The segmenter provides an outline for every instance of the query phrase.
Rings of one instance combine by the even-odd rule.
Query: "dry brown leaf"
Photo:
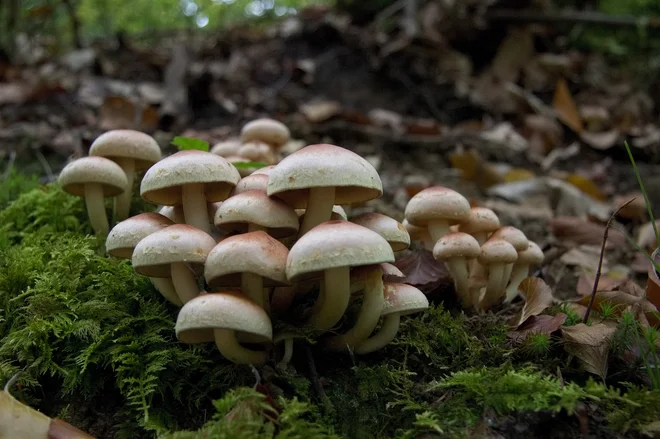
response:
[[[566,177],[566,181],[581,190],[582,192],[599,201],[605,201],[607,197],[603,194],[601,190],[594,182],[587,178],[581,175],[577,174],[571,174]]]
[[[408,256],[398,260],[394,264],[406,277],[404,282],[416,287],[424,292],[429,292],[435,289],[442,284],[451,282],[451,278],[445,266],[437,262],[430,251],[421,249],[412,253]]]
[[[656,312],[657,308],[644,298],[640,297],[620,291],[598,291],[594,300],[593,309],[599,312],[601,311],[601,304],[607,303],[617,308],[616,309],[615,315],[619,315],[627,308],[631,306],[637,306],[645,313]],[[591,298],[589,295],[581,299],[578,303],[587,306]]]
[[[546,178],[545,183],[551,192],[549,195],[554,201],[555,214],[558,216],[591,217],[595,218],[604,222],[608,220],[612,211],[610,204],[599,201],[588,195],[575,186],[565,181],[558,178]]]
[[[597,105],[584,105],[579,107],[579,113],[585,124],[587,130],[591,132],[602,131],[609,124],[611,117],[609,112],[605,107]]]
[[[572,242],[577,244],[596,245],[600,245],[602,242],[605,226],[581,219],[576,217],[563,216],[551,219],[549,226],[551,233],[556,237],[564,241]],[[627,241],[621,232],[615,229],[609,229],[608,238],[606,248],[611,248],[620,247],[626,245]]]
[[[539,333],[548,334],[548,335],[558,330],[567,319],[567,314],[559,313],[553,316],[545,315],[531,316],[521,325],[515,330],[510,333],[509,335],[514,343],[518,343],[523,341],[531,334]]]
[[[617,209],[625,203],[631,200],[634,200],[626,205],[619,211],[618,215],[627,219],[639,220],[644,219],[648,216],[646,204],[642,192],[635,192],[616,196],[615,196],[612,202],[613,209]]]
[[[560,256],[560,262],[568,266],[576,266],[587,272],[595,273],[598,265],[600,253],[600,245],[589,245],[583,244],[572,249]],[[602,271],[609,271],[609,260],[604,256],[602,263]]]
[[[612,291],[617,290],[640,297],[642,290],[636,283],[628,278],[627,275],[615,270],[610,270],[612,271],[603,272],[600,277],[597,291]],[[579,278],[577,284],[577,295],[582,297],[591,295],[595,279],[595,275],[593,275],[583,272]]]
[[[534,277],[524,279],[519,287],[519,291],[525,299],[525,303],[522,309],[508,323],[510,327],[518,328],[529,318],[540,314],[548,307],[552,305],[553,299],[552,290],[542,279]]]
[[[654,226],[652,222],[648,222],[640,227],[638,232],[638,236],[636,242],[639,247],[650,252],[654,251],[658,247],[658,243],[655,235],[655,231]],[[655,226],[658,230],[660,235],[660,220],[656,220]]]
[[[610,347],[610,343],[616,330],[616,326],[604,323],[600,323],[589,326],[583,323],[562,328],[562,335],[566,351],[573,355],[578,359],[585,370],[595,374],[605,379],[608,367],[608,358]]]
[[[525,180],[531,179],[535,177],[535,174],[531,171],[527,169],[521,168],[513,168],[506,172],[504,176],[505,182],[509,182]]]
[[[469,149],[471,150],[456,152],[450,155],[450,161],[453,168],[458,169],[462,171],[462,175],[465,180],[474,182],[478,186],[482,188],[488,188],[504,181],[503,177],[498,171],[496,167],[489,163],[482,161],[481,157],[475,149]]]
[[[619,138],[620,134],[618,130],[614,129],[613,130],[602,132],[593,132],[583,131],[580,135],[581,140],[586,144],[597,150],[606,150],[612,148],[617,142]]]
[[[583,123],[575,103],[566,82],[562,77],[557,82],[552,105],[561,121],[572,130],[580,135],[583,130]]]
[[[152,132],[158,127],[159,119],[158,111],[152,106],[140,106],[121,96],[107,96],[100,110],[100,128],[105,130],[122,129],[136,129],[142,131]]]
[[[524,66],[530,61],[534,54],[534,43],[532,34],[529,27],[513,29],[500,45],[491,66],[494,76],[498,79],[504,82],[517,82],[520,74]]]

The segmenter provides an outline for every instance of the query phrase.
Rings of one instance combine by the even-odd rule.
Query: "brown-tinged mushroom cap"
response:
[[[540,247],[534,241],[529,241],[529,245],[527,249],[518,253],[518,259],[516,263],[532,265],[539,265],[543,262],[544,258],[544,254]]]
[[[276,166],[277,165],[270,165],[258,169],[254,171],[251,175],[269,175]]]
[[[256,170],[255,172],[245,177],[240,180],[235,188],[233,193],[234,195],[242,193],[247,191],[254,190],[258,190],[266,193],[267,186],[268,182],[268,175],[264,174],[256,174]]]
[[[236,138],[231,138],[215,144],[211,149],[210,152],[223,157],[236,156],[238,151],[241,145],[240,139]]]
[[[228,231],[235,231],[242,232],[264,230],[276,238],[281,238],[294,234],[299,228],[298,218],[294,210],[282,201],[268,197],[265,192],[251,190],[233,196],[224,201],[215,213],[214,224],[221,229]]]
[[[390,263],[381,263],[380,266],[383,274],[383,278],[385,282],[402,282],[406,277],[401,270],[394,265]]]
[[[141,171],[147,169],[161,159],[161,151],[159,146],[155,139],[149,135],[139,131],[131,130],[113,130],[106,132],[95,139],[89,150],[89,156],[101,156],[115,160],[117,158],[134,160],[135,164],[135,171]]]
[[[242,144],[237,153],[238,156],[243,157],[248,161],[257,162],[263,162],[273,165],[276,161],[275,156],[270,146],[267,144],[260,141],[253,141]]]
[[[471,306],[471,299],[469,289],[469,276],[468,261],[473,260],[480,255],[480,246],[476,239],[471,235],[459,232],[448,233],[438,240],[434,247],[433,252],[434,258],[438,261],[443,261],[446,265],[454,281],[455,289],[458,296],[464,306]]]
[[[443,187],[436,186],[424,189],[411,198],[405,209],[405,217],[410,224],[417,226],[424,226],[428,228],[433,241],[435,242],[445,234],[449,232],[449,226],[463,222],[469,217],[470,211],[470,205],[467,199],[459,193],[451,189]]]
[[[491,209],[480,207],[474,207],[471,210],[468,218],[464,222],[459,225],[459,231],[473,235],[482,246],[489,234],[500,228],[500,222],[498,217]]]
[[[245,143],[252,141],[261,141],[270,145],[274,148],[279,148],[288,142],[290,135],[289,129],[282,122],[267,118],[262,118],[251,121],[244,125],[241,131],[241,141]]]
[[[91,183],[101,185],[104,197],[112,197],[123,193],[127,187],[127,178],[120,166],[111,160],[103,157],[95,156],[89,156],[72,161],[63,168],[58,178],[58,182],[65,192],[78,196],[85,196],[85,186]]]
[[[410,237],[405,227],[397,221],[385,215],[377,213],[364,213],[351,219],[351,222],[365,227],[376,232],[386,239],[391,246],[394,252],[402,251],[406,249],[410,246]]]
[[[521,252],[527,249],[529,245],[529,241],[521,230],[511,226],[503,226],[493,232],[490,238],[502,239],[512,244],[516,251]]]
[[[117,224],[110,232],[106,240],[106,249],[111,256],[126,259],[131,259],[134,248],[143,239],[147,236],[166,227],[174,224],[174,222],[161,214],[148,212],[150,213],[143,213],[127,219]]]

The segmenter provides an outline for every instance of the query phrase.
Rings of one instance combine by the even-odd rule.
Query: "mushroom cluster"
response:
[[[383,348],[396,337],[401,316],[425,310],[430,302],[418,288],[402,283],[404,275],[393,265],[395,254],[408,248],[411,238],[403,224],[379,213],[364,213],[348,220],[343,207],[381,197],[383,191],[379,174],[369,162],[349,150],[330,144],[308,145],[276,163],[243,175],[227,158],[215,153],[186,149],[159,160],[145,151],[150,142],[125,133],[109,132],[98,138],[93,149],[98,155],[79,159],[66,166],[59,180],[70,192],[85,196],[95,229],[100,235],[108,228],[102,197],[127,193],[135,170],[146,170],[139,184],[140,197],[161,207],[155,212],[142,213],[119,222],[107,233],[106,250],[112,256],[131,260],[134,271],[148,277],[165,299],[180,308],[174,332],[183,343],[214,342],[223,356],[237,364],[262,364],[273,357],[279,343],[284,344],[283,363],[291,359],[294,332],[273,333],[273,320],[307,328],[325,349],[364,354]],[[275,148],[288,140],[288,131],[265,119],[246,124],[241,133],[243,142],[263,142]],[[125,202],[116,201],[116,212]]]
[[[432,251],[435,259],[445,264],[453,279],[456,292],[459,299],[464,307],[479,310],[486,310],[502,302],[510,302],[516,297],[520,283],[528,276],[530,266],[541,264],[545,255],[537,244],[527,239],[523,232],[514,227],[501,225],[497,216],[492,210],[481,207],[471,207],[467,199],[459,193],[449,188],[436,186],[422,190],[411,198],[406,207],[404,224],[413,240],[421,241],[426,249]]]

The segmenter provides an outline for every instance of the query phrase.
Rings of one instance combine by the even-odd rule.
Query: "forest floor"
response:
[[[0,295],[5,313],[0,319],[0,377],[6,380],[22,369],[17,397],[52,416],[59,416],[98,437],[140,437],[182,429],[195,430],[211,418],[213,399],[221,416],[203,434],[177,437],[261,437],[296,433],[321,438],[329,429],[344,437],[550,437],[557,438],[658,437],[660,404],[657,349],[655,303],[645,295],[650,262],[630,241],[649,254],[657,247],[644,199],[623,141],[629,143],[652,207],[660,205],[660,121],[653,80],[626,66],[613,66],[603,55],[569,49],[551,28],[542,26],[439,27],[430,17],[413,37],[400,28],[375,22],[360,27],[331,12],[312,8],[296,17],[262,28],[237,27],[221,34],[102,43],[56,58],[27,52],[21,63],[0,65],[0,217],[7,222],[0,244]],[[409,198],[423,188],[439,184],[459,191],[475,205],[496,211],[502,224],[518,227],[544,250],[545,262],[533,270],[524,300],[480,314],[459,310],[448,275],[417,243],[397,257],[408,282],[427,291],[433,310],[404,321],[396,344],[365,359],[297,346],[291,366],[270,365],[259,371],[262,384],[256,387],[281,411],[273,423],[264,422],[271,409],[253,402],[254,394],[227,394],[227,389],[255,385],[252,370],[230,367],[212,347],[184,350],[167,330],[177,311],[157,301],[160,297],[126,265],[95,254],[81,206],[56,189],[44,189],[40,200],[27,190],[53,181],[69,159],[86,155],[91,142],[104,131],[126,127],[151,133],[167,153],[177,150],[169,143],[174,136],[196,137],[212,144],[237,134],[244,123],[259,117],[277,118],[290,128],[293,140],[285,148],[285,155],[311,143],[331,143],[353,150],[371,162],[382,177],[384,196],[348,210],[349,216],[366,211],[382,212],[400,221]],[[86,278],[112,289],[107,299],[132,319],[106,347],[103,329],[123,316],[98,318],[98,328],[84,325],[85,301],[66,294],[85,290]],[[588,325],[581,325],[596,275],[606,223],[619,207],[634,197],[630,205],[615,216],[604,254],[596,304]],[[63,292],[58,306],[34,300],[58,272],[71,273],[74,291]],[[9,311],[39,313],[39,309],[67,309],[67,323],[43,317],[51,326],[35,329]],[[60,213],[28,213],[28,201],[49,210],[57,202]],[[55,266],[42,262],[58,252],[72,260]],[[43,231],[44,222],[65,220],[67,215],[78,220]],[[140,347],[152,335],[155,345],[139,361]],[[75,251],[52,243],[56,231]],[[122,296],[129,287],[148,298]],[[116,285],[102,278],[112,272]],[[629,335],[645,335],[651,344]]]

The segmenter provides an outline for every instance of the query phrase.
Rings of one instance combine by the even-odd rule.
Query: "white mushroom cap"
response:
[[[212,202],[225,200],[240,179],[238,171],[225,159],[217,155],[197,150],[184,150],[176,153],[158,162],[147,171],[142,181],[141,188],[141,195],[145,200],[164,205],[174,205],[182,203],[182,186],[189,184],[203,184],[206,200]]]
[[[403,281],[406,277],[396,266],[390,263],[380,263],[380,267],[383,274],[383,278],[387,281],[389,279],[399,281]]]
[[[459,225],[459,231],[465,233],[474,235],[477,234],[488,234],[493,232],[500,228],[500,222],[498,217],[491,209],[480,207],[473,207],[471,210],[468,218],[464,222]]]
[[[215,226],[227,231],[247,232],[249,225],[255,225],[266,229],[269,234],[278,238],[289,236],[295,233],[299,227],[298,218],[293,209],[280,200],[269,198],[263,191],[251,190],[233,196],[224,201],[216,211],[214,219]]]
[[[405,227],[397,221],[385,215],[377,213],[364,213],[351,219],[351,222],[370,229],[381,235],[391,246],[394,252],[402,251],[406,249],[410,246],[410,237]]]
[[[518,254],[513,246],[507,241],[500,239],[490,239],[481,246],[480,254],[478,258],[479,262],[485,265],[498,264],[510,264],[515,262],[518,258]]]
[[[300,276],[320,272],[331,268],[348,267],[377,264],[384,262],[394,262],[394,255],[390,246],[380,235],[369,229],[347,221],[328,221],[313,228],[296,242],[291,249],[287,260],[286,271],[289,280],[294,280]]]
[[[133,130],[111,130],[99,136],[92,144],[89,151],[89,156],[100,156],[112,159],[119,158],[131,159],[135,161],[135,170],[139,171],[147,169],[161,159],[161,150],[154,138],[142,132]]]
[[[72,161],[63,168],[58,178],[58,182],[65,192],[78,196],[85,196],[85,185],[92,183],[101,185],[103,190],[104,197],[112,197],[120,194],[126,191],[128,183],[127,178],[121,167],[111,160],[100,156],[89,156]]]
[[[529,245],[527,249],[522,251],[518,253],[518,258],[516,262],[517,264],[526,265],[539,265],[543,262],[544,258],[544,254],[540,247],[533,241],[529,241]]]
[[[276,166],[277,165],[270,165],[258,169],[254,171],[251,175],[269,175]]]
[[[185,224],[175,224],[153,233],[141,240],[135,248],[132,258],[132,265],[136,272],[151,277],[170,277],[170,264],[179,263],[186,263],[197,271],[201,271],[208,254],[216,243],[212,237],[199,229]]]
[[[473,259],[477,258],[480,254],[481,249],[476,239],[472,236],[468,234],[459,232],[450,233],[442,237],[435,245],[433,251],[434,258],[439,261],[443,261],[454,258],[458,258]]]
[[[467,199],[459,193],[449,188],[435,186],[427,188],[419,192],[410,199],[405,209],[405,217],[410,224],[417,226],[425,226],[431,221],[435,221],[440,220],[447,221],[449,225],[460,223],[466,220],[470,213],[470,205]]]
[[[234,190],[234,195],[242,193],[251,190],[257,190],[261,191],[265,194],[267,189],[268,179],[268,175],[264,174],[257,174],[255,170],[255,172],[241,179],[236,186]]]
[[[182,342],[192,344],[210,342],[214,340],[214,329],[227,329],[250,334],[259,338],[263,341],[272,341],[272,325],[270,319],[264,310],[256,304],[236,291],[224,291],[216,293],[201,294],[184,305],[179,312],[175,327],[176,336]]]
[[[247,161],[258,162],[264,162],[269,164],[273,164],[277,161],[271,148],[268,144],[258,141],[251,141],[253,142],[244,143],[237,152],[238,156],[246,158]]]
[[[406,315],[422,311],[430,306],[427,297],[418,289],[410,285],[401,283],[394,283],[384,282],[384,291],[385,303],[381,315],[385,316],[389,314],[397,313],[401,315]]]
[[[245,143],[251,141],[261,141],[270,145],[274,148],[278,148],[287,143],[290,138],[290,131],[283,123],[269,118],[262,118],[251,121],[244,125],[241,131],[241,141]]]
[[[382,183],[376,170],[368,161],[353,152],[335,145],[325,144],[318,144],[305,147],[286,157],[270,172],[267,192],[269,196],[275,196],[281,199],[294,208],[306,208],[310,188],[335,187],[335,193],[333,204],[346,205],[370,200],[382,196]]]
[[[527,249],[529,245],[529,241],[521,230],[511,226],[503,226],[498,229],[491,234],[490,239],[496,238],[498,239],[502,239],[508,242],[513,245],[517,252],[521,252]]]
[[[127,219],[117,224],[110,232],[106,240],[106,249],[111,256],[126,259],[131,259],[134,249],[140,241],[149,235],[164,228],[174,224],[174,222],[161,214],[148,212],[150,213],[143,213]]]
[[[223,157],[227,157],[236,155],[241,145],[240,139],[236,138],[231,138],[217,143],[211,148],[210,153],[218,155]]]
[[[178,205],[174,206],[162,206],[158,211],[158,213],[166,217],[175,223],[179,223],[181,224],[185,223],[182,205]]]
[[[207,282],[212,288],[223,287],[236,287],[241,285],[241,273],[250,273],[262,277],[264,286],[280,286],[288,284],[285,269],[286,262],[289,251],[282,243],[262,231],[257,231],[228,237],[219,242],[210,252],[206,261],[204,273]]]

